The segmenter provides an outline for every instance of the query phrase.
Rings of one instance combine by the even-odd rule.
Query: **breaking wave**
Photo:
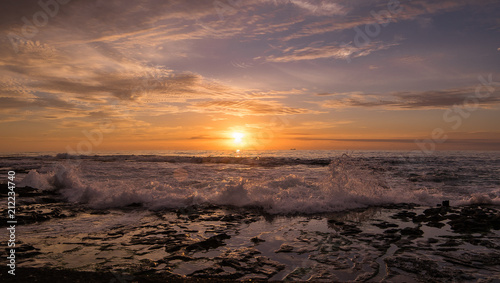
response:
[[[260,207],[270,213],[316,213],[336,211],[378,205],[396,203],[415,203],[427,205],[433,205],[446,198],[440,193],[430,192],[426,189],[392,188],[386,182],[384,176],[368,169],[361,168],[348,157],[335,158],[325,169],[322,178],[311,180],[292,174],[276,177],[257,179],[253,178],[225,179],[218,181],[185,183],[176,181],[174,175],[165,181],[147,181],[143,179],[131,180],[97,180],[90,178],[84,178],[80,167],[60,163],[50,170],[42,173],[32,169],[19,185],[33,187],[43,190],[55,190],[69,202],[86,204],[94,208],[122,207],[138,203],[149,209],[176,208],[203,204],[226,205],[241,207],[249,206]],[[461,204],[469,202],[481,202],[500,203],[498,197],[481,194],[476,194],[469,198],[455,200]]]

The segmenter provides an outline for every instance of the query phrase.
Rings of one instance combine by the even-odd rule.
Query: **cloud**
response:
[[[330,1],[317,1],[295,0],[290,0],[290,3],[311,13],[315,15],[325,16],[328,15],[344,15],[347,13],[346,8],[341,5],[337,3],[333,3]]]
[[[73,49],[69,49],[58,51],[52,49],[50,59],[44,56],[46,48],[36,44],[30,44],[30,46],[39,46],[39,52],[26,52],[22,49],[22,54],[16,55],[5,54],[0,60],[0,74],[13,80],[23,80],[24,92],[41,92],[70,95],[77,95],[86,99],[106,95],[110,95],[121,100],[136,100],[147,97],[150,101],[154,97],[194,97],[199,98],[220,94],[230,89],[216,82],[207,80],[198,74],[189,72],[177,72],[158,66],[149,66],[134,60],[110,56],[92,48],[84,47],[78,49],[80,56],[76,57],[71,56]],[[13,90],[13,86],[3,82],[0,86],[0,94],[5,95]]]
[[[462,139],[458,138],[456,139],[447,139],[443,146],[444,148],[452,146],[457,149],[472,148],[477,148],[499,150],[500,139],[489,138],[487,139]],[[365,139],[333,138],[325,138],[317,137],[319,138],[309,137],[295,137],[291,139],[297,140],[308,141],[325,141],[340,142],[363,143],[380,143],[403,144],[411,144],[416,146],[418,139],[392,138],[394,139]]]
[[[122,46],[150,47],[162,45],[167,42],[197,39],[227,38],[238,36],[245,38],[254,38],[260,35],[276,34],[286,41],[325,33],[346,30],[359,26],[377,22],[370,12],[387,9],[387,0],[363,1],[341,0],[336,1],[316,0],[298,0],[208,1],[200,0],[180,1],[142,0],[138,2],[130,0],[110,0],[108,1],[72,1],[65,5],[60,5],[58,14],[49,19],[49,23],[40,29],[34,38],[27,38],[35,41],[42,39],[55,42],[60,46],[71,44],[100,43],[111,43]],[[495,2],[491,0],[465,0],[459,1],[447,0],[437,1],[425,0],[403,1],[404,11],[392,15],[392,21],[397,22],[403,20],[415,20],[426,21],[432,14],[455,10],[468,5],[475,7]],[[22,16],[31,19],[35,13],[42,10],[36,1],[20,0],[8,2],[0,13],[0,34],[6,36],[10,31],[22,36],[21,29],[23,25]],[[317,18],[314,22],[306,19],[311,15]],[[281,13],[287,13],[287,17],[276,17]]]
[[[117,125],[128,128],[127,123],[131,125],[142,125],[139,117],[148,117],[190,111],[180,106],[193,99],[217,99],[242,98],[252,95],[251,91],[229,86],[216,81],[207,79],[197,73],[176,71],[159,66],[147,65],[139,61],[120,56],[84,45],[77,49],[71,48],[57,49],[47,47],[43,44],[30,42],[22,46],[19,54],[13,54],[3,49],[0,53],[0,122],[50,120],[56,127],[71,128],[61,124],[63,119],[79,119],[73,125],[88,125],[92,120],[113,119]],[[78,52],[80,56],[72,56],[72,52]],[[50,50],[50,56],[46,56],[46,50]],[[16,118],[10,118],[14,114]]]
[[[27,101],[23,99],[20,99],[12,97],[0,97],[0,101],[1,109],[2,112],[6,112],[6,110],[23,108],[27,106],[36,106],[36,104],[31,101]]]
[[[373,14],[383,13],[381,11],[387,11],[387,5],[388,1],[382,0],[376,1],[339,1],[335,3],[342,6],[344,11],[349,11],[340,17],[334,17],[324,20],[311,22],[300,26],[299,30],[282,37],[282,40],[287,41],[329,33],[338,32],[377,23],[379,24],[386,23],[373,16]],[[429,0],[414,0],[412,1],[399,1],[400,5],[398,7],[402,8],[400,12],[394,11],[388,20],[392,23],[404,21],[417,21],[422,28],[427,28],[432,22],[430,16],[441,13],[448,12],[469,6],[468,9],[476,7],[481,8],[488,4],[495,5],[494,0],[464,0],[460,1],[448,0],[437,1]]]
[[[217,100],[213,101],[195,102],[190,107],[193,111],[205,113],[219,113],[237,116],[256,115],[289,115],[311,113],[316,113],[313,111],[302,108],[296,108],[284,106],[275,101],[253,100],[236,101],[226,100]]]
[[[379,41],[375,42],[371,42],[360,47],[356,47],[349,44],[345,45],[335,45],[316,47],[306,47],[298,49],[290,49],[282,55],[271,55],[266,58],[266,61],[273,62],[287,62],[330,58],[337,59],[346,59],[367,56],[374,52],[387,49],[398,45],[398,43],[385,43]]]
[[[415,139],[351,139],[345,138],[347,139],[337,138],[326,138],[316,137],[318,138],[312,137],[297,137],[293,139],[299,140],[316,141],[326,141],[347,142],[355,142],[380,143],[415,143]]]
[[[432,91],[410,92],[396,92],[388,94],[367,94],[358,92],[356,93],[348,93],[332,94],[338,99],[328,100],[321,103],[322,107],[327,108],[336,108],[355,107],[372,108],[377,107],[387,109],[443,109],[451,107],[455,105],[464,105],[464,103],[473,103],[475,88],[464,88]],[[500,104],[500,96],[498,90],[487,97],[481,98],[477,98],[478,107],[485,107]]]
[[[76,109],[77,105],[68,102],[57,97],[41,97],[35,98],[21,99],[13,97],[0,97],[0,104],[2,107],[2,109],[9,109],[32,108],[37,108],[60,109],[69,110]]]
[[[0,44],[0,100],[3,113],[13,113],[17,110],[28,111],[18,117],[35,120],[37,116],[54,120],[66,118],[85,119],[136,119],[140,115],[149,116],[194,111],[205,113],[227,113],[231,115],[278,115],[316,113],[308,109],[289,107],[282,100],[303,90],[275,91],[269,88],[263,91],[240,88],[225,82],[210,79],[202,74],[211,74],[213,66],[216,74],[223,60],[234,54],[241,55],[240,50],[221,49],[217,39],[235,39],[239,44],[249,42],[267,42],[259,46],[248,44],[246,58],[262,58],[267,62],[290,62],[323,59],[343,59],[366,56],[378,51],[390,48],[399,44],[375,41],[359,48],[334,42],[307,45],[305,41],[293,45],[293,40],[326,33],[343,31],[375,21],[369,11],[385,9],[387,1],[334,0],[281,0],[221,1],[231,6],[221,14],[212,1],[197,0],[187,1],[138,0],[74,1],[60,7],[59,13],[44,26],[39,28],[35,36],[18,41],[16,54],[7,36],[11,31],[22,36],[23,17],[30,18],[41,9],[35,1],[20,0],[6,2],[0,14],[0,34],[4,39]],[[455,94],[454,98],[439,94],[435,100],[410,93],[405,96],[391,95],[358,96],[331,94],[335,99],[324,103],[324,107],[335,107],[340,104],[361,107],[423,108],[448,104],[462,96]],[[413,1],[405,5],[405,10],[393,17],[393,21],[428,19],[434,14],[453,10],[467,5],[474,6],[491,2],[486,0],[440,1]],[[206,71],[189,72],[192,64]],[[209,60],[217,60],[217,65],[202,66]],[[270,50],[267,43],[280,48]],[[408,62],[419,58],[407,58]],[[124,105],[123,109],[118,109],[117,105]],[[258,67],[259,62],[251,62]]]
[[[59,108],[69,111],[80,111],[97,110],[114,100],[128,101],[140,104],[148,104],[151,111],[156,105],[163,111],[173,110],[178,111],[175,108],[160,104],[180,102],[184,102],[190,99],[224,98],[245,97],[247,91],[222,84],[214,80],[209,80],[197,73],[175,71],[161,66],[149,65],[109,49],[96,48],[92,45],[85,44],[77,47],[67,47],[59,49],[40,43],[29,41],[20,47],[20,53],[16,54],[4,49],[0,52],[0,97],[10,97],[4,108],[8,105],[14,105],[18,107]],[[29,99],[19,100],[21,96]]]
[[[354,121],[348,120],[341,120],[337,121],[330,122],[321,121],[317,121],[303,122],[297,125],[292,127],[295,130],[314,130],[325,129],[334,128],[342,125],[346,125],[354,123]]]
[[[355,96],[360,96],[364,95],[364,93],[359,91],[356,91],[352,92],[346,92],[340,93],[336,92],[320,93],[315,94],[318,96],[335,96],[340,99],[341,98],[345,98]]]
[[[17,116],[17,121],[22,120],[47,119],[59,124],[63,128],[72,128],[67,125],[84,126],[97,120],[111,119],[118,125],[128,128],[132,125],[143,125],[139,117],[149,117],[167,114],[196,111],[206,113],[227,113],[233,115],[279,115],[307,113],[307,109],[286,107],[277,102],[260,102],[256,100],[240,101],[241,99],[262,98],[282,99],[294,94],[302,93],[305,91],[293,89],[288,91],[244,89],[225,84],[215,80],[208,79],[197,73],[184,71],[177,71],[156,65],[147,65],[103,45],[87,44],[54,48],[45,44],[30,41],[20,47],[20,54],[13,54],[4,50],[0,52],[0,75],[0,100],[5,117],[0,117],[0,122],[9,122],[8,115],[21,111],[31,111]],[[72,124],[61,124],[63,119],[74,119]]]

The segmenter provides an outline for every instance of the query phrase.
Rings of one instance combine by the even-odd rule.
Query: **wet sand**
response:
[[[340,282],[353,281],[382,282],[494,282],[500,278],[500,207],[486,204],[460,207],[423,207],[413,204],[398,204],[317,215],[268,215],[258,208],[238,208],[207,205],[174,210],[151,211],[139,206],[132,205],[122,209],[94,210],[81,205],[65,203],[57,195],[28,188],[18,188],[17,215],[16,276],[7,275],[7,266],[2,265],[1,282],[68,282],[162,282],[169,281],[206,282],[214,280],[276,280]]]

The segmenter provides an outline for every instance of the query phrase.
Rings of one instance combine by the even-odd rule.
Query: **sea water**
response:
[[[69,202],[87,205],[92,208],[117,208],[135,204],[139,204],[149,209],[176,208],[205,204],[259,207],[271,214],[304,214],[328,212],[392,203],[413,203],[425,205],[434,205],[444,200],[450,200],[453,206],[478,202],[500,204],[500,152],[460,151],[444,151],[427,154],[416,152],[390,151],[313,151],[287,150],[283,151],[171,151],[125,152],[100,152],[90,155],[76,156],[58,153],[27,153],[3,154],[0,163],[0,171],[15,170],[19,179],[18,187],[28,186],[40,189],[57,191]]]

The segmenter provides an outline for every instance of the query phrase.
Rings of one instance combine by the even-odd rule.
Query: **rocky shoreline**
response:
[[[398,204],[317,215],[270,215],[258,208],[242,208],[205,205],[174,210],[150,211],[142,207],[133,205],[120,209],[96,210],[81,205],[65,203],[57,194],[29,188],[17,188],[18,244],[16,254],[18,262],[17,276],[10,276],[3,264],[0,280],[6,282],[32,281],[117,282],[206,282],[212,280],[277,280],[341,282],[349,281],[388,282],[492,282],[500,277],[500,207],[487,204],[478,204],[459,207],[449,206],[446,202],[435,207],[422,207],[415,204]]]

